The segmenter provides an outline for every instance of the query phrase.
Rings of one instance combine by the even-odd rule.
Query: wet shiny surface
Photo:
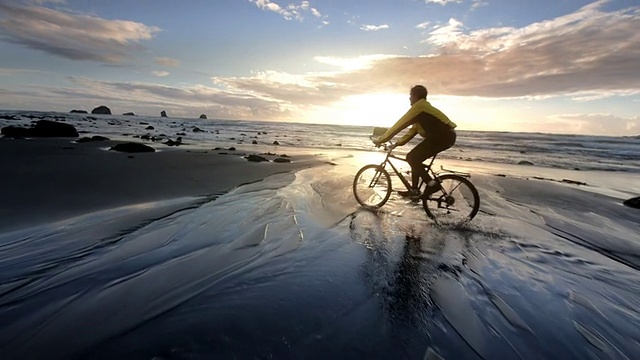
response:
[[[486,175],[471,178],[481,191],[481,212],[473,222],[462,228],[439,227],[427,220],[422,208],[395,196],[377,213],[357,207],[349,186],[355,173],[348,162],[301,171],[296,175],[277,175],[264,182],[246,186],[212,200],[188,198],[105,211],[58,223],[0,235],[0,358],[94,359],[131,358],[179,359],[196,358],[369,358],[422,359],[427,353],[447,359],[511,358],[540,359],[634,358],[640,351],[640,276],[640,241],[637,234],[638,216],[607,197],[556,184]]]

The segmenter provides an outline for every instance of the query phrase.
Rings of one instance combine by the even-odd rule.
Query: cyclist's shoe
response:
[[[398,194],[403,197],[408,198],[409,198],[414,201],[418,200],[420,199],[422,195],[418,189],[413,188],[408,191],[398,191]]]

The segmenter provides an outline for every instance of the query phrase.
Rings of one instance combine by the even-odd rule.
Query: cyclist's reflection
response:
[[[438,259],[446,238],[445,234],[436,235],[431,231],[427,239],[422,239],[420,232],[431,229],[405,229],[401,234],[396,227],[395,223],[390,214],[362,211],[354,214],[351,223],[352,238],[366,246],[368,250],[367,259],[363,265],[363,277],[365,282],[380,299],[382,307],[391,321],[416,325],[415,321],[424,322],[430,318],[431,302],[429,294],[431,286],[437,276],[439,263]]]

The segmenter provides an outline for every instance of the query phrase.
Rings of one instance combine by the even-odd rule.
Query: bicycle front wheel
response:
[[[369,208],[378,208],[384,205],[388,200],[391,194],[392,189],[390,176],[387,171],[383,169],[380,165],[372,164],[365,166],[358,171],[354,179],[353,186],[353,190],[355,198],[360,205]]]
[[[453,174],[447,174],[436,177],[442,188],[433,194],[423,198],[423,207],[428,217],[441,224],[455,225],[459,225],[469,221],[474,218],[479,209],[480,201],[478,192],[474,185],[465,177]]]

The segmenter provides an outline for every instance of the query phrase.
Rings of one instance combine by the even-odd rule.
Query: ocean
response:
[[[82,132],[81,136],[102,135],[115,140],[134,140],[134,136],[148,135],[157,139],[160,147],[163,140],[181,137],[184,143],[205,148],[226,148],[242,144],[249,145],[254,141],[261,145],[270,145],[277,141],[281,150],[290,147],[298,148],[356,150],[371,151],[373,147],[369,138],[374,126],[327,125],[317,124],[229,120],[170,118],[135,116],[50,113],[44,112],[0,111],[0,127],[15,125],[29,126],[30,122],[40,119],[60,120],[74,125]],[[640,135],[621,137],[505,132],[484,132],[459,130],[456,145],[438,156],[444,159],[485,162],[500,164],[531,164],[543,167],[572,170],[596,170],[601,171],[640,172]],[[409,145],[398,149],[399,153],[411,148],[411,144],[420,141],[418,136]],[[146,130],[151,125],[154,130]]]

